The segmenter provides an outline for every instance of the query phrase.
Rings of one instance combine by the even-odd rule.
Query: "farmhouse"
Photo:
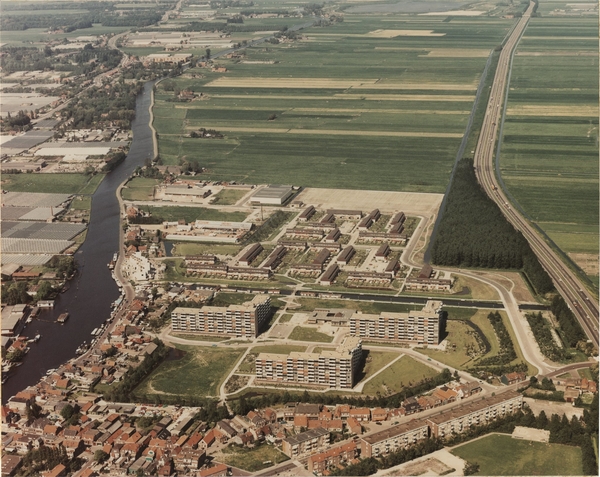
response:
[[[266,205],[282,205],[294,195],[294,191],[291,186],[285,185],[269,185],[257,191],[250,199],[251,203]]]

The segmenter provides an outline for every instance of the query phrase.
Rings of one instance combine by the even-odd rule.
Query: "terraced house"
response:
[[[264,324],[268,321],[270,314],[270,297],[266,295],[257,295],[251,301],[238,305],[231,305],[224,307],[206,306],[202,308],[194,308],[178,307],[174,309],[171,315],[172,325],[172,331],[179,332],[193,333],[240,337],[257,337]]]
[[[519,393],[515,391],[510,391],[494,396],[483,398],[477,401],[466,403],[439,414],[427,418],[431,431],[432,436],[439,437],[446,437],[461,433],[468,429],[474,425],[483,425],[499,417],[503,417],[516,412],[522,408],[523,400],[523,396]]]

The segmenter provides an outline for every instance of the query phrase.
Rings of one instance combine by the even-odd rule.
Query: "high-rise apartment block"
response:
[[[293,352],[286,354],[260,353],[256,359],[256,369],[257,381],[289,383],[297,385],[310,385],[325,386],[333,388],[350,388],[354,386],[362,357],[362,349],[361,340],[356,337],[347,337],[336,350],[324,350],[318,353]]]
[[[392,342],[405,342],[436,345],[441,341],[442,322],[441,313],[442,301],[428,301],[421,311],[411,311],[404,313],[383,312],[378,315],[374,314],[354,313],[350,320],[350,331],[351,335],[365,339]]]
[[[230,305],[226,307],[206,306],[199,308],[178,307],[173,310],[171,316],[172,331],[177,332],[194,333],[227,336],[252,338],[258,336],[264,324],[269,321],[270,311],[270,297],[266,295],[257,295],[251,301],[238,305]]]

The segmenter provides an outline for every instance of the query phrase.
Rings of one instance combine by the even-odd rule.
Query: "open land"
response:
[[[236,349],[208,348],[183,346],[176,347],[186,353],[180,359],[163,362],[136,390],[136,395],[144,395],[161,394],[187,396],[213,396],[218,395],[219,387],[236,362],[242,354],[244,350]]]
[[[577,447],[514,439],[509,435],[502,435],[494,434],[467,444],[454,448],[452,453],[469,462],[477,462],[480,466],[480,470],[476,475],[581,475],[582,471],[581,462],[581,449]]]
[[[598,29],[597,18],[551,17],[545,15],[541,18],[533,18],[518,48],[511,79],[500,164],[503,178],[508,190],[536,224],[589,275],[598,276],[597,267],[590,267],[588,263],[598,261],[598,202],[598,76],[597,43]],[[550,10],[566,7],[559,2],[546,5]]]
[[[203,97],[183,105],[169,101],[173,94],[159,87],[156,97],[154,125],[159,133],[159,152],[165,164],[176,164],[181,158],[195,160],[208,169],[208,177],[217,180],[233,180],[251,183],[287,183],[291,175],[297,184],[321,187],[390,191],[396,190],[440,193],[444,191],[455,154],[463,134],[479,79],[489,53],[504,36],[513,22],[483,17],[462,17],[460,25],[433,17],[397,17],[346,14],[348,21],[325,28],[302,29],[303,41],[247,48],[241,62],[218,58],[217,64],[228,68],[224,74],[193,68],[175,82],[181,88],[191,88]],[[220,130],[226,138],[218,140],[191,139],[186,134],[202,127]],[[478,31],[478,51],[472,52],[472,33]],[[403,48],[393,51],[380,48]]]
[[[438,374],[436,370],[407,356],[404,356],[396,362],[370,380],[366,382],[363,391],[365,394],[374,395],[378,393],[385,396],[400,392],[404,388],[415,384],[423,379],[432,377]]]

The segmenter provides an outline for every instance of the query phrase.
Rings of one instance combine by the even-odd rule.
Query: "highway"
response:
[[[528,8],[508,39],[501,52],[484,119],[474,157],[475,170],[478,180],[490,198],[496,202],[512,225],[524,235],[540,262],[552,279],[555,286],[577,318],[589,339],[598,347],[598,305],[594,297],[586,288],[575,274],[537,232],[533,226],[516,210],[510,206],[509,201],[499,185],[494,172],[494,150],[498,132],[513,53],[527,25],[535,4],[531,2]]]

